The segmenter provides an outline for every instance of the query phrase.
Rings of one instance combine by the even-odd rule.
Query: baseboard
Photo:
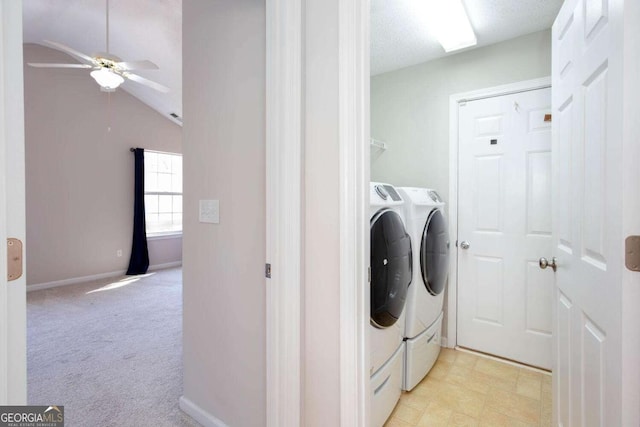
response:
[[[116,271],[86,276],[72,278],[48,282],[38,284],[28,285],[26,288],[28,292],[52,288],[82,283],[109,278],[123,276],[127,273],[125,269]],[[182,261],[173,262],[149,266],[148,271],[155,271],[170,268],[178,267],[182,265]]]
[[[26,286],[28,292],[64,286],[108,278],[116,277],[121,276],[126,274],[126,269],[117,271],[86,276],[72,278],[36,284]]]
[[[447,348],[448,346],[448,341],[447,337],[441,337],[441,347]]]
[[[174,261],[176,262],[172,262],[166,263],[153,265],[149,266],[148,271],[154,271],[178,267],[182,266],[182,261]]]
[[[458,351],[474,355],[483,358],[492,360],[520,368],[547,375],[551,375],[551,372],[544,369],[533,366],[528,365],[508,359],[506,359],[488,354],[457,346],[454,348]]]
[[[228,427],[226,424],[200,407],[184,396],[181,396],[179,400],[179,405],[180,409],[199,423],[205,427]]]

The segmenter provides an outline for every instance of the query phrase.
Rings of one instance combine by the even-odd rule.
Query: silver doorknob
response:
[[[470,243],[467,241],[462,241],[460,245],[461,248],[466,250],[470,248]]]
[[[557,270],[556,258],[554,256],[551,261],[550,263],[546,258],[542,257],[539,260],[539,267],[542,269],[546,269],[547,267],[551,267],[554,272]]]

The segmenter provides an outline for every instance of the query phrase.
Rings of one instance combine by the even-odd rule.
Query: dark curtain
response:
[[[140,148],[134,149],[135,161],[135,174],[134,191],[135,195],[134,204],[134,219],[133,236],[131,256],[128,269],[126,275],[132,275],[145,274],[149,266],[149,259],[146,235],[145,210],[144,197],[144,150]]]

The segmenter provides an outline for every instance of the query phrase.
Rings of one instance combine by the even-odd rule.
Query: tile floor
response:
[[[404,393],[385,426],[394,427],[420,426],[425,427],[454,426],[485,427],[526,427],[533,426],[542,427],[551,426],[551,376],[452,349],[442,349],[439,359],[425,379],[410,392]]]

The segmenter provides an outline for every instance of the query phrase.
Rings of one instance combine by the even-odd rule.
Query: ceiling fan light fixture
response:
[[[124,81],[123,77],[106,68],[102,68],[92,71],[90,74],[93,79],[106,91],[112,91],[121,85]]]
[[[429,18],[429,24],[433,29],[438,41],[446,52],[450,52],[472,46],[477,45],[477,39],[472,27],[464,6],[461,0],[427,0],[425,6],[427,15]]]

